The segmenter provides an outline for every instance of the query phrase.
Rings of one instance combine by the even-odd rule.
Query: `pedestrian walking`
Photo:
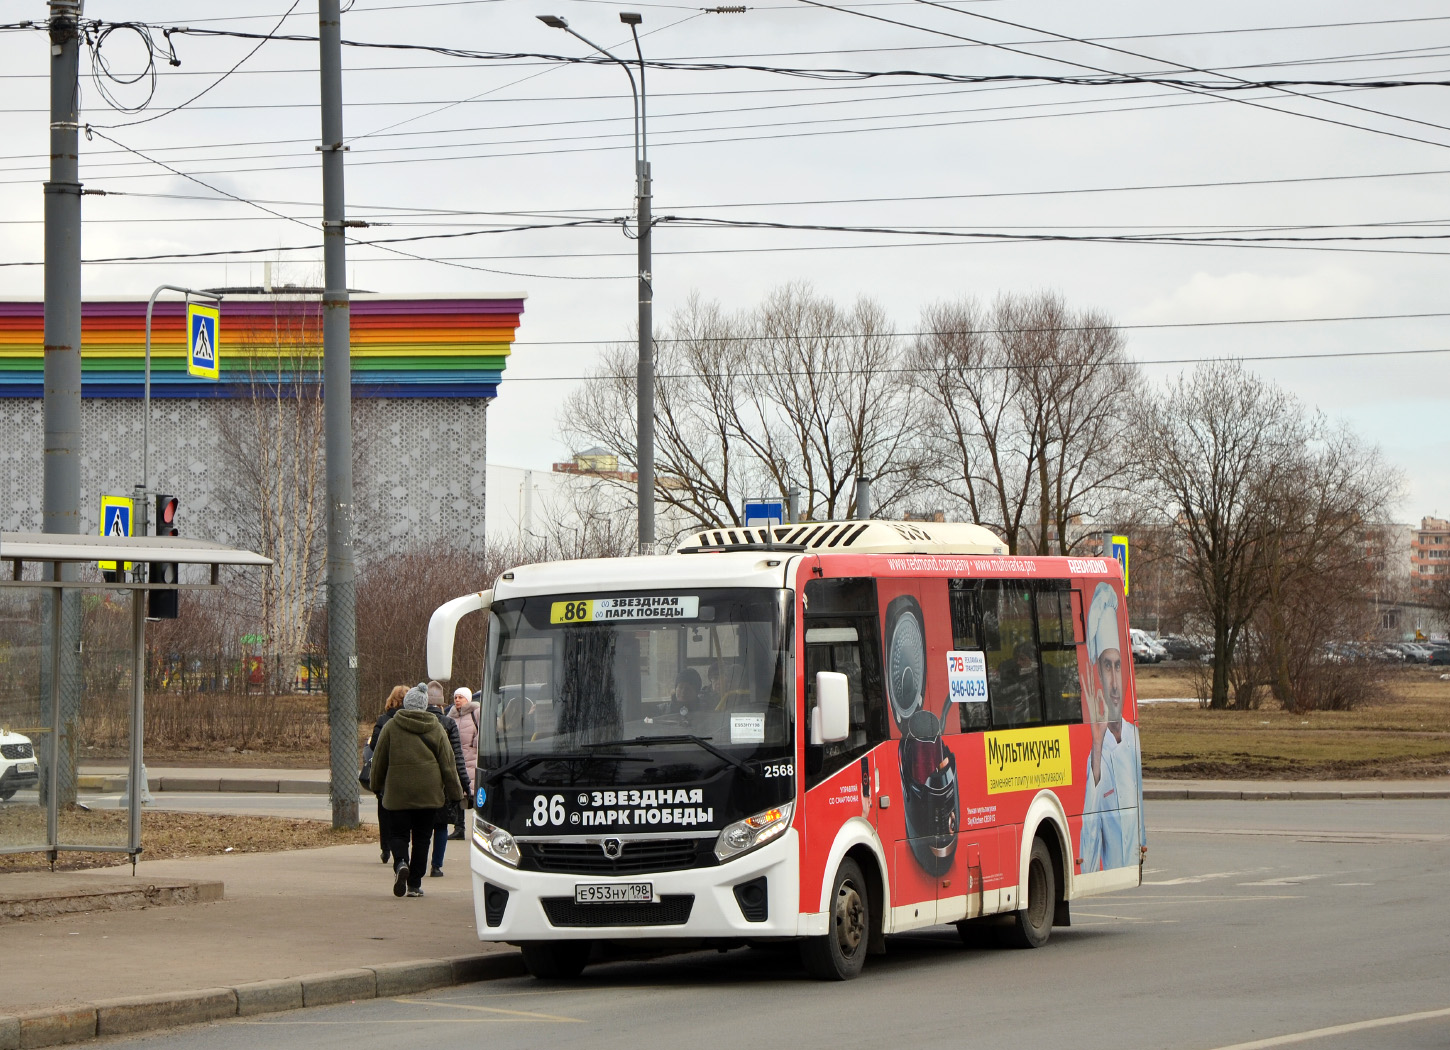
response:
[[[444,688],[438,681],[431,681],[427,684],[428,708],[443,726],[454,752],[457,776],[466,796],[471,793],[471,778],[463,756],[461,741],[456,723],[450,719],[444,709]],[[451,824],[462,822],[462,804],[455,807],[448,807],[439,814],[439,822],[434,833],[432,843],[432,859],[429,871],[430,877],[443,877],[443,862]],[[453,820],[456,812],[457,821]]]
[[[365,747],[364,756],[364,767],[370,762],[376,749],[378,739],[383,728],[401,708],[408,687],[404,685],[396,685],[391,691],[385,702],[384,708],[378,717]],[[383,821],[383,804],[381,796],[377,796],[377,810],[382,863],[387,863],[392,859]]]
[[[427,862],[430,841],[446,804],[462,802],[464,790],[441,719],[428,711],[428,688],[421,683],[406,692],[401,708],[381,729],[373,758],[370,787],[381,799],[386,842],[395,862],[393,891],[395,896],[422,897],[421,878]]]
[[[480,732],[480,704],[473,700],[472,692],[464,685],[454,690],[453,705],[448,713],[457,728],[466,770],[470,779],[469,800],[473,794],[471,781],[476,774],[477,762],[477,749]],[[461,819],[449,837],[453,839],[464,839],[466,830]],[[470,805],[465,803],[465,811]]]

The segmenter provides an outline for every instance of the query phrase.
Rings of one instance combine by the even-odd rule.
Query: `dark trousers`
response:
[[[392,810],[384,809],[384,840],[393,855],[395,865],[406,857],[409,869],[408,884],[410,888],[416,889],[420,887],[422,878],[426,873],[429,850],[438,816],[438,809]]]
[[[448,823],[437,824],[433,830],[432,841],[432,867],[438,869],[442,868],[449,833],[451,829]]]

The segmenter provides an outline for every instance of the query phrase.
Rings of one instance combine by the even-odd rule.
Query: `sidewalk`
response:
[[[197,903],[119,911],[98,911],[2,923],[6,979],[0,983],[0,1050],[19,1046],[19,1026],[8,1023],[26,1011],[51,1010],[53,1018],[26,1038],[26,1045],[49,1045],[46,1033],[72,1023],[54,1020],[54,1008],[72,1008],[96,1035],[95,1006],[120,997],[155,996],[200,989],[222,993],[223,1009],[212,1016],[236,1016],[239,1000],[281,1010],[307,1002],[391,995],[488,975],[490,955],[498,974],[523,972],[514,948],[480,944],[475,933],[467,842],[454,842],[445,861],[445,877],[424,879],[424,899],[394,898],[389,868],[380,862],[377,847],[352,845],[274,854],[239,854],[173,861],[140,861],[134,881],[125,867],[52,875],[48,871],[0,874],[0,897],[84,889],[111,890],[127,883],[149,890],[198,883]],[[327,974],[328,980],[291,981],[267,988],[237,986]],[[217,883],[224,884],[224,898],[215,900]],[[191,1015],[169,1023],[208,1019]],[[100,1034],[121,1029],[102,1023]]]

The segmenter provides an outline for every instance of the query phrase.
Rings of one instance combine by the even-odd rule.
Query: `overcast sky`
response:
[[[1162,85],[1085,86],[1028,80],[967,84],[920,76],[1174,74],[1193,80],[1450,80],[1450,13],[1430,1],[1179,4],[956,0],[827,4],[770,0],[741,14],[715,14],[681,3],[619,5],[593,0],[357,0],[342,21],[345,40],[583,56],[587,46],[535,19],[549,13],[624,58],[634,51],[617,11],[639,10],[646,59],[800,70],[901,71],[911,75],[831,80],[752,70],[649,70],[646,79],[656,215],[922,231],[876,233],[657,226],[654,236],[657,327],[693,292],[745,309],[782,282],[804,279],[838,300],[876,297],[902,332],[915,331],[922,306],[948,298],[1053,290],[1126,326],[1129,350],[1155,382],[1177,375],[1186,359],[1376,352],[1382,356],[1252,362],[1251,367],[1376,443],[1409,482],[1399,520],[1450,514],[1449,354],[1391,354],[1450,348],[1449,316],[1213,326],[1206,323],[1449,313],[1450,88],[1299,87],[1213,94]],[[496,233],[497,226],[621,218],[633,209],[629,83],[619,66],[448,56],[417,50],[344,48],[349,217],[393,224],[357,231],[358,238],[470,233],[402,245],[425,262],[362,246],[349,249],[350,282],[381,293],[528,294],[524,323],[488,423],[491,461],[540,468],[569,454],[556,434],[560,403],[606,342],[634,339],[634,246],[617,225]],[[159,60],[154,98],[137,114],[109,107],[83,54],[82,120],[147,160],[96,135],[81,146],[85,197],[85,258],[246,249],[269,254],[85,266],[84,294],[146,296],[158,284],[259,284],[264,257],[282,261],[281,279],[319,280],[321,250],[283,251],[320,240],[317,43],[172,34],[179,68]],[[0,32],[0,263],[40,261],[49,48],[43,32]],[[158,53],[168,46],[159,26],[315,36],[315,0],[245,0],[223,6],[167,0],[87,0],[86,18],[149,23]],[[125,79],[145,70],[145,47],[134,33],[118,28],[100,46],[112,73]],[[1044,240],[1040,237],[1275,238],[1231,245]],[[4,267],[4,296],[40,296],[39,265]],[[149,76],[130,86],[107,82],[109,96],[131,108],[146,101]],[[4,0],[3,20],[43,19],[44,4]],[[946,239],[923,231],[1029,234],[1031,241]],[[310,224],[310,228],[221,196],[217,189]]]

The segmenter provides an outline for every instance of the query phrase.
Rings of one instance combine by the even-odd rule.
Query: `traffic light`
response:
[[[161,537],[174,537],[180,534],[175,521],[180,501],[175,496],[158,494],[155,501],[156,517],[156,536]],[[165,619],[178,618],[179,590],[153,590],[148,592],[148,616],[154,619]],[[148,583],[176,584],[179,580],[179,564],[166,562],[153,562],[149,564]]]

